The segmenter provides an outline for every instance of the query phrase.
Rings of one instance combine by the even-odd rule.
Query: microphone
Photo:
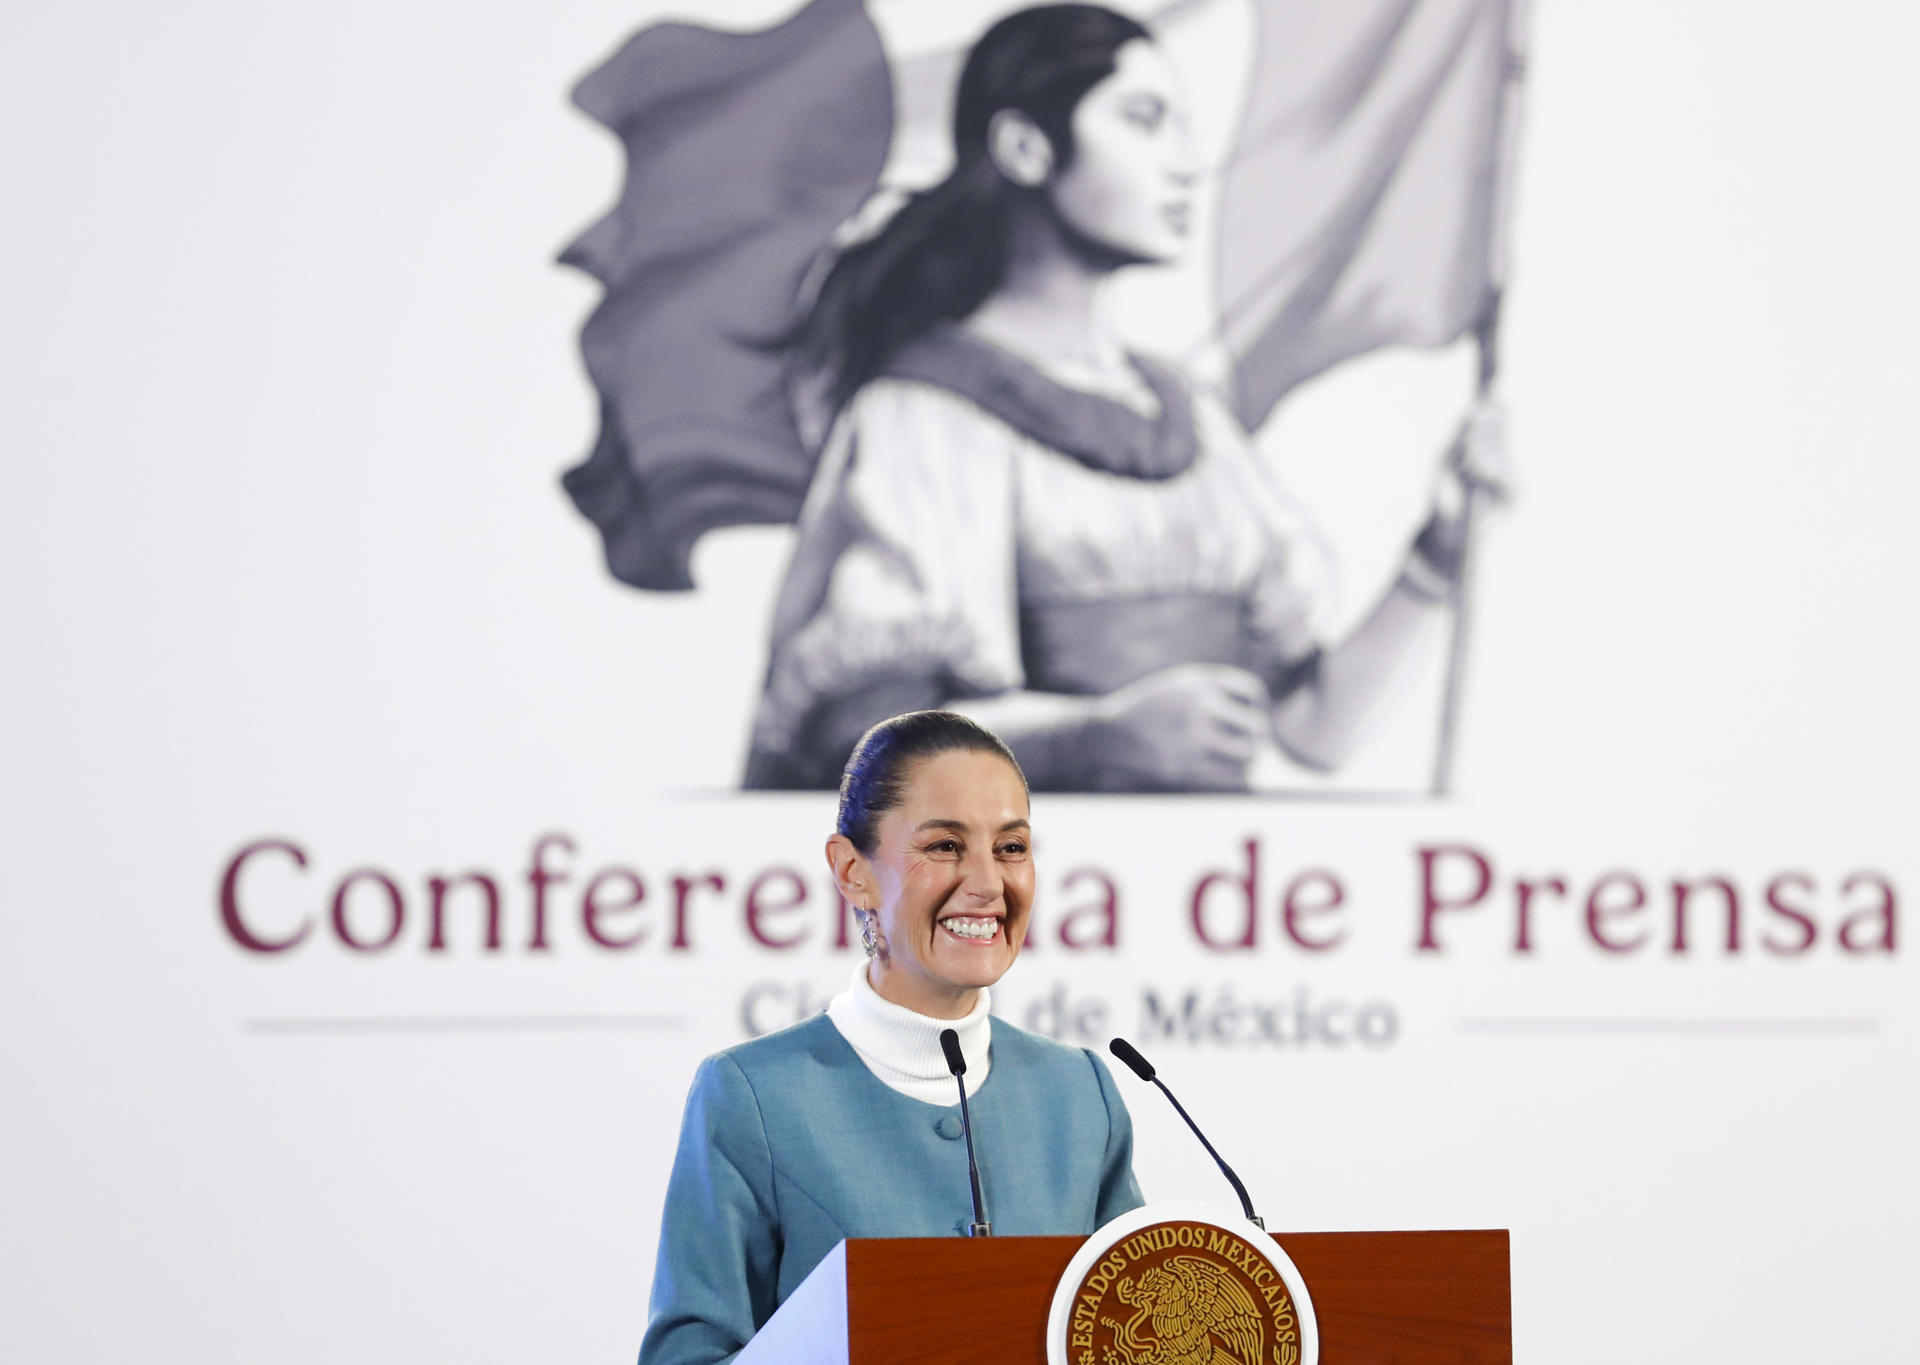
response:
[[[1237,1194],[1247,1219],[1257,1227],[1264,1230],[1264,1222],[1255,1212],[1243,1183],[1214,1148],[1165,1084],[1157,1078],[1155,1068],[1125,1039],[1114,1037],[1109,1044],[1111,1053],[1144,1081],[1151,1082],[1159,1088],[1216,1163]]]
[[[941,1031],[939,1037],[942,1050],[950,1073],[954,1076],[959,1087],[962,1125],[967,1154],[974,1220],[968,1230],[968,1235],[974,1237],[990,1236],[992,1230],[985,1214],[970,1125],[970,1118],[964,1081],[966,1063],[960,1047],[957,1032],[949,1027]]]

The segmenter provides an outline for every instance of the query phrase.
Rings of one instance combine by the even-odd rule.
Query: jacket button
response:
[[[933,1126],[936,1133],[943,1138],[951,1140],[960,1138],[963,1130],[960,1120],[954,1116],[949,1115],[942,1117],[935,1122]]]

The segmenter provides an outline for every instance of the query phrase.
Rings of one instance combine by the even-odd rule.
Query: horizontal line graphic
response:
[[[1461,1030],[1468,1033],[1510,1035],[1685,1035],[1708,1036],[1767,1035],[1857,1036],[1879,1032],[1882,1020],[1872,1017],[1584,1017],[1489,1017],[1460,1019]]]
[[[348,1034],[671,1031],[685,1027],[686,1020],[678,1015],[583,1014],[579,1015],[347,1016],[255,1018],[244,1020],[245,1032],[257,1034]]]

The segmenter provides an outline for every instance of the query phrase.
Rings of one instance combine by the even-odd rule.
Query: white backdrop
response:
[[[696,1058],[787,1012],[817,1006],[845,976],[819,867],[827,797],[732,795],[786,533],[715,534],[696,556],[697,594],[655,598],[614,585],[555,480],[588,444],[596,415],[574,340],[596,288],[549,261],[618,186],[616,145],[564,102],[570,83],[651,15],[646,5],[14,6],[0,42],[4,216],[4,856],[0,858],[0,1353],[12,1360],[627,1360],[637,1345],[678,1107]],[[1485,540],[1459,784],[1452,801],[1041,798],[1039,942],[999,997],[1016,1022],[1072,1020],[1135,1037],[1239,1166],[1275,1229],[1510,1226],[1517,1354],[1522,1361],[1911,1359],[1917,1032],[1910,916],[1919,753],[1912,320],[1920,316],[1912,14],[1882,4],[1544,4],[1536,15],[1504,377],[1523,495]],[[1353,448],[1406,451],[1408,484],[1457,414],[1467,358],[1448,354],[1361,363],[1297,396],[1266,436],[1277,466],[1367,563],[1380,466],[1355,473]],[[1242,868],[1247,840],[1260,842],[1257,944],[1238,952],[1198,944],[1187,915],[1198,877]],[[1228,1197],[1155,1097],[1125,1078],[1150,1195]],[[1484,904],[1437,917],[1438,949],[1421,951],[1421,847],[1473,847],[1493,873]],[[406,906],[394,945],[357,953],[334,932],[329,897],[355,868],[381,869]],[[1313,867],[1340,879],[1339,947],[1306,953],[1280,932],[1284,886]],[[500,884],[503,947],[487,952],[475,888],[450,891],[446,947],[429,949],[428,880],[481,869]],[[631,868],[647,898],[599,927],[646,941],[614,951],[587,936],[581,892],[610,866]],[[1090,867],[1118,888],[1118,950],[1067,951],[1056,930],[1094,891]],[[1260,1020],[1291,1029],[1300,1003],[1393,1028],[1376,1043],[1262,1039]],[[299,846],[253,860],[236,883],[243,923],[294,948],[250,953],[222,926],[219,884],[231,857],[263,838]],[[1712,892],[1694,893],[1686,952],[1674,953],[1671,881],[1719,875],[1743,897],[1738,952]],[[1528,952],[1515,952],[1515,879],[1560,877],[1571,895],[1536,894]],[[377,940],[386,902],[365,877],[347,897],[348,932]],[[547,908],[547,949],[533,950],[532,848],[546,834]],[[786,866],[804,873],[807,903],[777,912]],[[1227,934],[1229,885],[1207,902],[1211,931]],[[741,25],[785,12],[772,2],[727,11]],[[1162,1024],[1191,993],[1196,1034]],[[693,884],[677,948],[674,877]],[[1398,752],[1431,720],[1412,706]]]

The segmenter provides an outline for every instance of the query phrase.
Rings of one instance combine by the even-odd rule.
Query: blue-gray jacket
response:
[[[845,1237],[961,1236],[973,1219],[958,1101],[938,1107],[895,1092],[874,1076],[824,1014],[720,1053],[701,1063],[689,1096],[667,1194],[641,1365],[713,1365],[730,1359],[834,1246]],[[986,1209],[996,1235],[1084,1235],[1143,1202],[1133,1174],[1131,1121],[1104,1065],[1089,1051],[1057,1044],[993,1019],[989,1076],[969,1102]]]

